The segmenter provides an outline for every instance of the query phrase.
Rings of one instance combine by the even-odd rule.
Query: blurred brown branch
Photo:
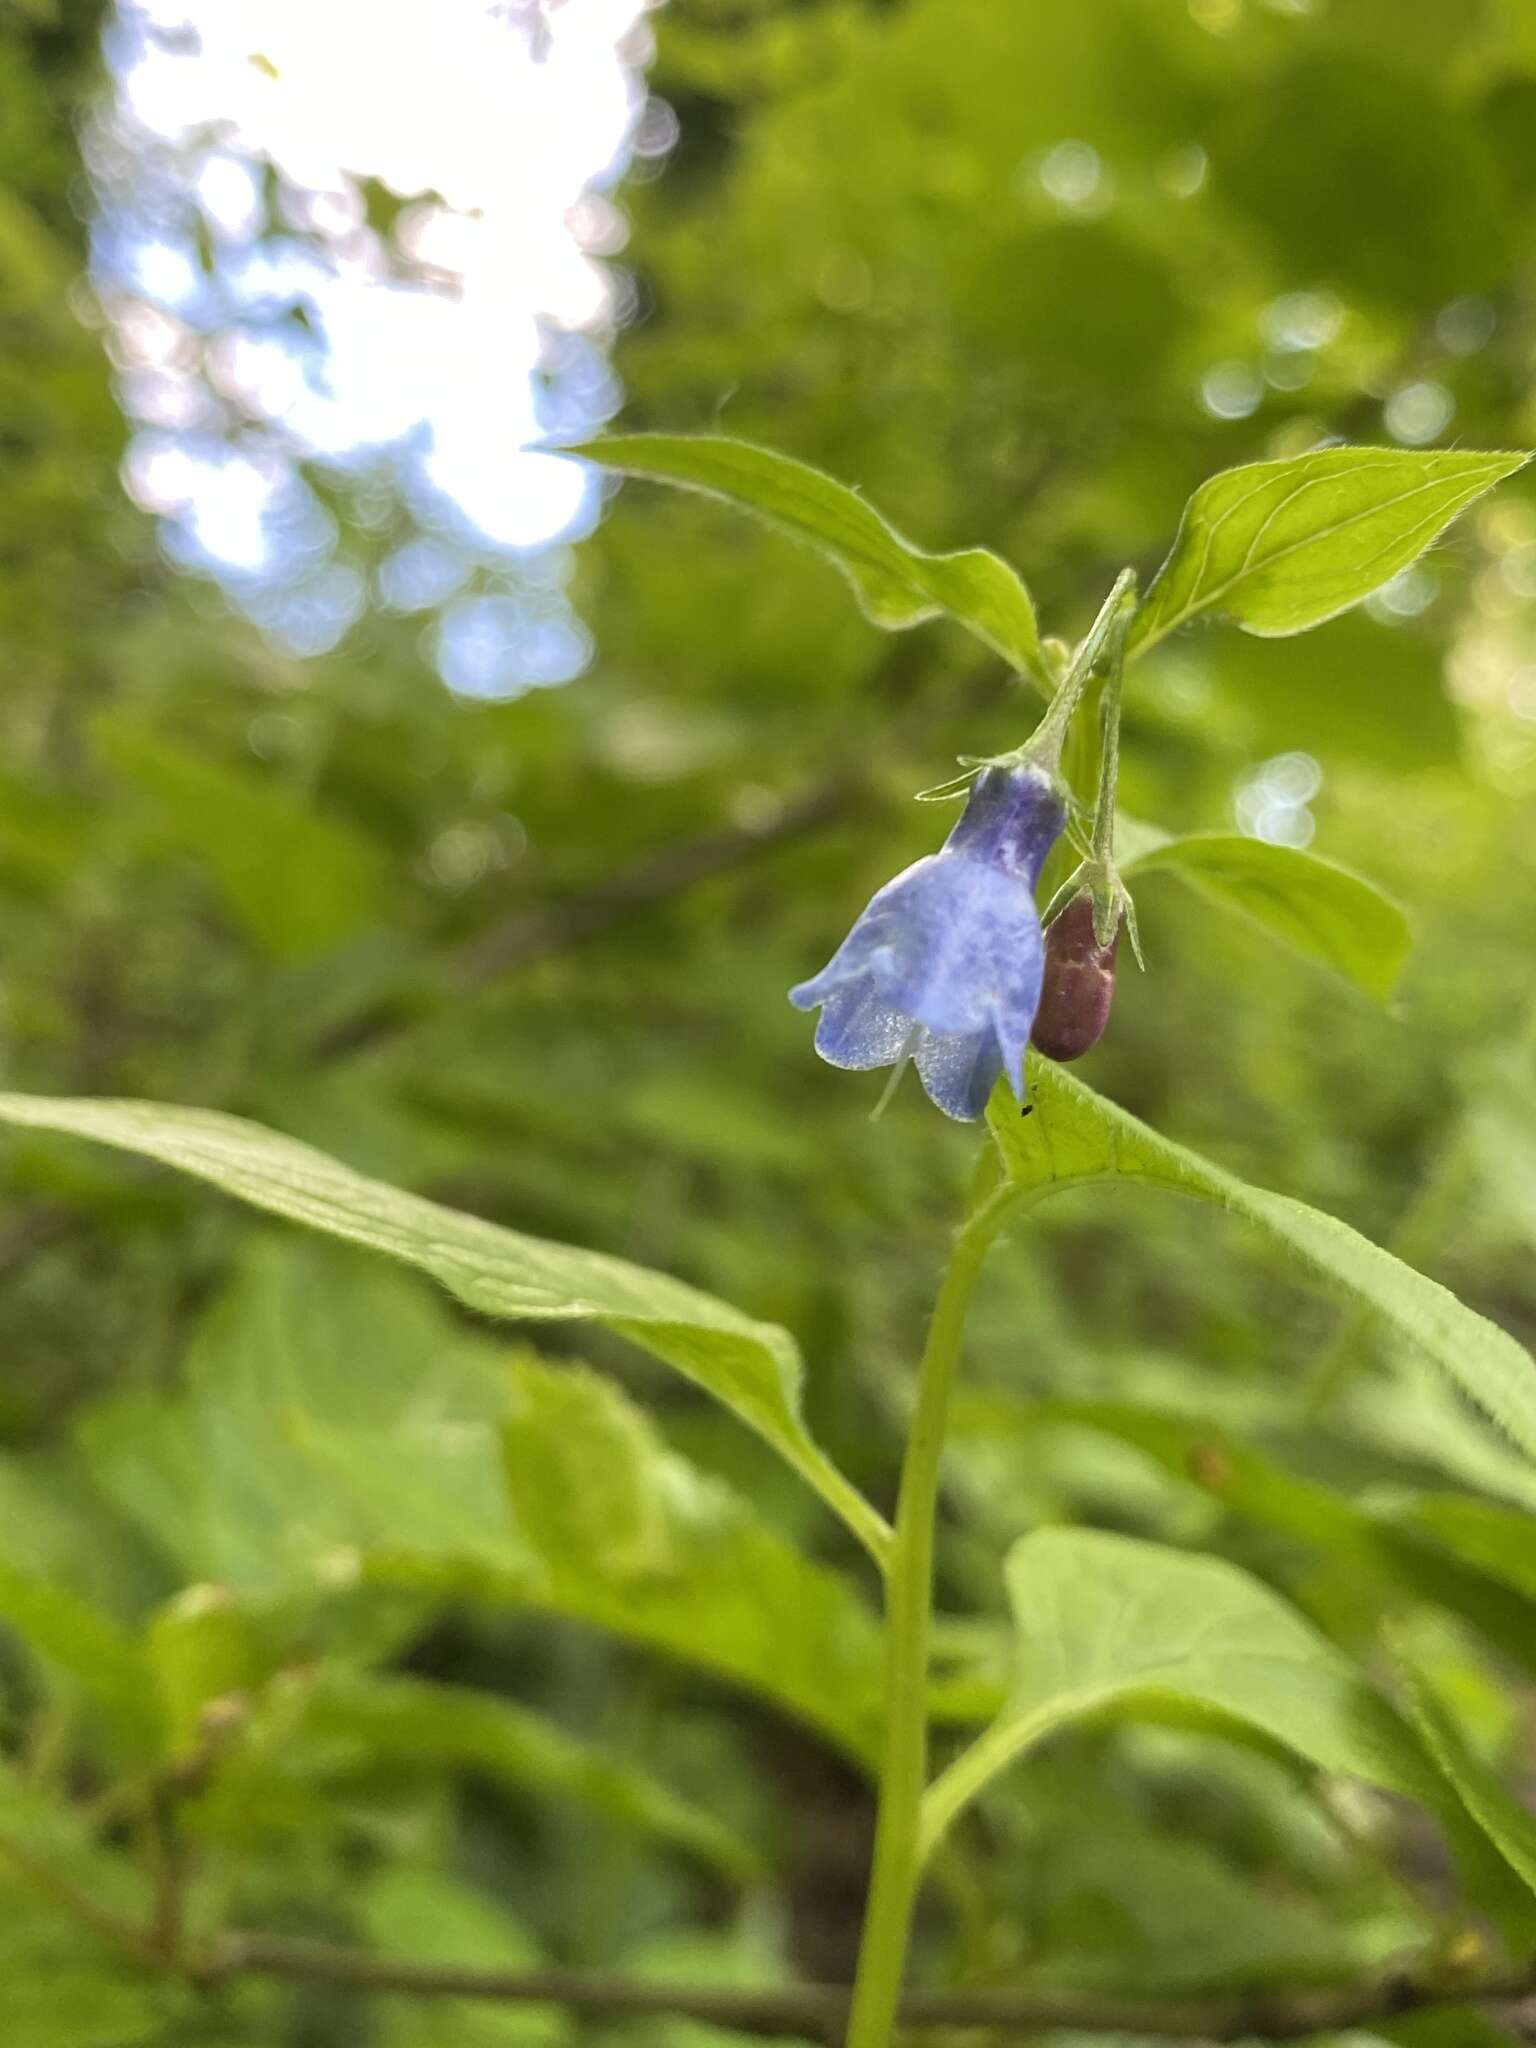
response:
[[[749,818],[660,846],[590,888],[517,909],[466,940],[442,961],[436,978],[439,995],[467,994],[538,960],[580,944],[638,913],[685,895],[697,886],[745,867],[775,849],[836,825],[873,797],[877,784],[869,765],[851,748],[832,773],[814,779]],[[905,635],[893,641],[870,675],[866,694],[887,713],[909,710],[928,658],[921,642]],[[384,1001],[341,1023],[317,1042],[313,1053],[321,1062],[355,1053],[412,1020],[421,1005]],[[973,668],[959,688],[996,687],[999,664],[991,662]]]
[[[854,809],[867,787],[844,772],[809,785],[751,822],[724,827],[658,848],[589,890],[517,910],[460,945],[443,963],[440,980],[448,992],[471,992],[516,969],[579,944],[620,922],[624,917],[676,897],[713,878],[731,872],[779,846],[832,825]],[[313,1052],[321,1062],[355,1053],[409,1021],[414,1008],[383,1002],[347,1020],[319,1040]]]
[[[1492,2002],[1507,2003],[1536,1993],[1536,1964],[1454,1975],[1438,1953],[1350,1983],[1162,2001],[1057,1992],[998,1989],[910,1993],[903,2006],[902,2024],[964,2035],[1025,2036],[1050,2028],[1123,2033],[1184,2041],[1294,2040],[1414,2012]],[[234,1932],[222,1938],[196,1969],[199,1981],[212,1985],[243,1974],[350,1986],[367,1991],[550,2004],[593,2016],[621,2017],[668,2013],[761,2036],[793,2035],[833,2044],[840,2041],[850,1993],[838,1986],[802,1985],[770,1990],[720,1989],[646,1982],[560,1970],[511,1971],[386,1958],[356,1949]]]
[[[515,1970],[383,1956],[356,1947],[232,1930],[195,1949],[157,1925],[144,1930],[108,1912],[18,1845],[0,1837],[0,1856],[33,1889],[119,1954],[157,1975],[180,1978],[208,1990],[245,1975],[347,1987],[366,1992],[556,2006],[586,2016],[618,2018],[671,2014],[761,2037],[793,2036],[839,2048],[852,1992],[843,1985],[805,1983],[759,1990],[662,1983],[558,1968]],[[909,1992],[902,2004],[900,2025],[943,2043],[1032,2038],[1047,2029],[1118,2033],[1193,2043],[1300,2040],[1414,2013],[1493,2004],[1507,2006],[1536,1997],[1536,1960],[1477,1968],[1437,1948],[1349,1982],[1224,1993],[1165,2000],[1057,1991],[1001,1988]]]
[[[616,923],[628,913],[677,896],[776,847],[837,822],[853,808],[866,786],[843,772],[807,786],[748,823],[729,826],[659,848],[585,893],[517,912],[468,941],[450,960],[454,978],[470,986],[482,985],[504,972],[578,943]]]

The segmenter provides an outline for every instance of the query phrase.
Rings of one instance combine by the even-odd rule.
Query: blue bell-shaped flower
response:
[[[820,1008],[815,1049],[832,1065],[861,1071],[913,1059],[929,1097],[944,1113],[961,1120],[979,1119],[1000,1073],[1022,1097],[1024,1056],[1041,993],[1044,947],[1035,891],[1042,866],[1065,821],[1065,803],[1058,781],[1034,761],[991,763],[976,777],[963,814],[939,852],[918,861],[877,892],[823,972],[789,992],[798,1009]]]

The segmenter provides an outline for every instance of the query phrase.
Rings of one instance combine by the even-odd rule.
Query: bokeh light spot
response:
[[[479,585],[497,605],[544,551],[591,531],[600,506],[594,479],[540,444],[596,431],[620,403],[605,349],[635,298],[608,262],[628,230],[608,190],[637,158],[658,163],[676,142],[677,118],[635,75],[650,48],[643,0],[594,0],[537,10],[480,0],[326,0],[118,0],[103,37],[114,93],[84,138],[96,198],[91,267],[131,436],[122,476],[133,501],[160,518],[167,558],[220,584],[229,600],[290,653],[328,652],[375,595],[394,612],[430,611]],[[445,681],[490,696],[579,674],[591,653],[556,581],[489,655],[452,656],[468,628],[439,635]],[[340,561],[343,529],[378,534],[379,560]]]
[[[1099,152],[1084,140],[1068,139],[1058,143],[1045,152],[1038,163],[1036,175],[1042,188],[1060,206],[1077,211],[1096,211],[1107,201],[1107,178]]]
[[[1314,836],[1315,821],[1308,807],[1322,787],[1322,770],[1313,756],[1293,750],[1275,757],[1241,780],[1233,796],[1234,817],[1242,833],[1275,845],[1304,848]]]
[[[1412,446],[1426,445],[1442,436],[1455,414],[1455,400],[1445,385],[1426,380],[1403,385],[1388,398],[1383,411],[1384,424],[1391,437],[1401,444]]]
[[[1212,365],[1203,376],[1200,385],[1200,401],[1206,411],[1215,417],[1226,420],[1246,419],[1257,410],[1263,396],[1263,383],[1251,365],[1238,361],[1228,361]]]

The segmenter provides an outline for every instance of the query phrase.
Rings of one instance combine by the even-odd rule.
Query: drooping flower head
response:
[[[974,781],[963,814],[939,851],[916,862],[877,892],[823,972],[789,992],[799,1009],[821,1008],[814,1044],[825,1061],[843,1068],[867,1070],[912,1059],[931,1100],[949,1116],[966,1121],[980,1117],[1000,1073],[1022,1094],[1024,1056],[1041,991],[1044,947],[1035,891],[1042,866],[1065,821],[1065,800],[1057,777],[1037,762],[1018,758],[986,765]]]

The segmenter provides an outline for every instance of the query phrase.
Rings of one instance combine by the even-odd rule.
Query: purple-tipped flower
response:
[[[825,969],[789,993],[799,1009],[821,1008],[814,1044],[833,1066],[864,1070],[914,1059],[927,1094],[948,1116],[967,1121],[981,1116],[996,1079],[1004,1072],[1022,1096],[1024,1056],[1041,991],[1044,947],[1034,891],[1045,859],[1063,826],[1066,811],[1058,783],[1045,769],[1026,760],[985,766],[971,789],[964,813],[939,852],[916,862],[877,892]]]

